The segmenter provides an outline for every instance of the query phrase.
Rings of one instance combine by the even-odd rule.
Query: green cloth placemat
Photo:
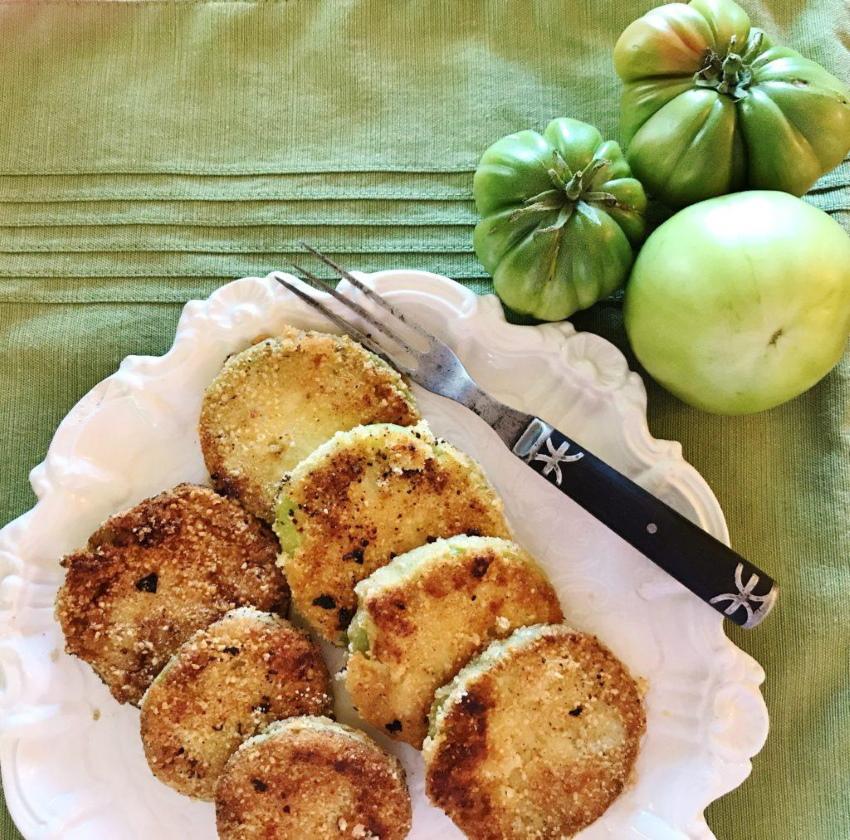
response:
[[[161,354],[169,347],[182,303],[233,278],[284,267],[303,237],[364,270],[411,266],[450,274],[483,293],[489,281],[471,251],[471,176],[482,149],[504,134],[566,114],[593,122],[616,138],[618,85],[610,51],[620,30],[655,3],[641,0],[605,4],[592,0],[430,0],[291,0],[287,2],[67,2],[48,0],[0,1],[0,321],[1,524],[33,504],[26,472],[42,459],[52,432],[77,399],[131,353]],[[713,486],[727,515],[734,546],[782,581],[781,605],[764,627],[752,633],[729,633],[765,666],[772,732],[748,782],[709,809],[709,824],[721,840],[843,840],[850,837],[850,637],[846,604],[850,595],[850,357],[803,398],[753,418],[719,418],[692,410],[648,382],[650,427],[656,436],[682,441],[686,456]],[[850,11],[844,0],[767,0],[744,3],[757,25],[850,80]],[[817,184],[808,199],[850,228],[850,162]],[[626,351],[620,308],[606,302],[573,318],[577,327],[601,333]],[[0,808],[0,840],[19,836]]]
[[[615,128],[617,82],[611,69],[611,48],[620,30],[655,3],[635,0],[614,3],[517,0],[477,2],[398,0],[245,3],[143,2],[129,10],[121,3],[77,3],[58,9],[30,0],[4,6],[4,48],[0,57],[0,95],[6,125],[27,125],[25,140],[17,131],[0,144],[0,173],[222,173],[468,170],[502,129],[524,127],[568,111],[612,132]],[[850,64],[841,37],[843,4],[838,0],[818,0],[804,5],[797,0],[745,4],[766,31],[782,35],[844,77],[850,76]]]

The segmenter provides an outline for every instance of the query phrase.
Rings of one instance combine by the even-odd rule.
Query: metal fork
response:
[[[776,602],[779,587],[767,574],[545,421],[500,403],[477,385],[452,349],[407,316],[331,258],[306,243],[300,244],[387,314],[383,320],[326,281],[295,263],[292,267],[313,286],[327,292],[365,322],[367,330],[342,317],[283,275],[274,275],[277,282],[328,318],[348,335],[427,390],[459,402],[477,414],[493,428],[512,453],[720,613],[738,625],[749,628],[761,622]]]

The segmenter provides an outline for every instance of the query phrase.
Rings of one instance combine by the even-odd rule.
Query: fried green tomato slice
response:
[[[379,358],[345,336],[299,331],[289,327],[281,336],[264,340],[229,358],[223,368],[206,390],[200,415],[199,432],[203,456],[214,486],[223,494],[237,498],[247,510],[271,523],[274,517],[274,504],[280,478],[336,432],[364,424],[383,422],[410,425],[420,419],[412,395],[400,375]]]
[[[129,510],[111,517],[90,537],[86,548],[63,558],[67,576],[57,595],[56,614],[65,636],[67,651],[89,663],[119,702],[138,703],[147,688],[182,643],[194,633],[238,606],[251,605],[285,615],[289,605],[289,590],[281,570],[275,565],[278,544],[270,528],[242,509],[236,502],[222,497],[209,488],[184,484],[144,501]]]
[[[572,836],[596,820],[612,804],[630,778],[646,724],[641,693],[622,663],[595,638],[558,624],[520,629],[507,639],[493,643],[437,693],[431,719],[431,729],[424,746],[427,796],[447,813],[470,840],[547,840]]]
[[[319,840],[333,838],[360,840],[402,840],[411,829],[412,811],[403,770],[397,759],[385,752],[363,733],[320,717],[300,717],[274,723],[266,731],[243,744],[227,764],[216,791],[216,820],[220,840]]]
[[[355,586],[359,606],[348,631],[350,652],[346,673],[346,686],[361,717],[395,737],[419,749],[427,732],[428,716],[436,690],[450,681],[467,662],[494,640],[505,637],[521,626],[562,622],[563,617],[556,593],[541,569],[518,544],[500,538],[457,536],[418,548],[398,557]]]
[[[333,711],[329,674],[320,653],[308,636],[278,616],[243,606],[229,613],[208,628],[199,631],[184,643],[148,689],[141,701],[141,735],[147,761],[155,776],[182,794],[209,800],[214,798],[215,786],[229,758],[242,743],[276,720],[299,715],[327,715]]]
[[[282,544],[282,561],[297,610],[324,638],[342,645],[345,631],[356,609],[355,585],[396,556],[437,538],[465,534],[509,537],[501,501],[487,481],[480,467],[470,458],[445,442],[436,440],[424,422],[407,428],[384,424],[360,427],[337,435],[300,463],[282,483],[275,529]]]

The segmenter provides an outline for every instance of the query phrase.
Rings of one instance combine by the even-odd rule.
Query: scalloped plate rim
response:
[[[646,392],[641,378],[630,370],[621,352],[600,336],[577,332],[570,322],[529,327],[509,324],[495,295],[480,296],[446,277],[414,269],[393,269],[364,275],[378,290],[428,296],[451,308],[459,318],[481,318],[505,336],[533,335],[547,354],[578,336],[618,360],[625,372],[619,387],[605,388],[597,380],[589,385],[615,403],[618,410],[635,424],[637,435],[628,439],[631,451],[649,466],[667,460],[686,478],[704,527],[728,543],[728,529],[718,502],[707,483],[682,455],[679,443],[654,439],[646,421]],[[210,319],[213,308],[222,305],[226,308],[240,305],[240,295],[247,290],[277,288],[272,273],[264,277],[244,277],[219,287],[205,299],[187,301],[181,312],[172,344],[162,356],[131,355],[124,358],[116,371],[92,387],[70,410],[56,429],[44,460],[30,471],[30,480],[38,500],[34,507],[0,529],[0,559],[5,558],[9,567],[0,567],[0,586],[15,575],[22,583],[10,606],[0,602],[0,669],[5,673],[2,660],[9,652],[9,639],[33,634],[18,631],[14,609],[25,606],[29,571],[38,571],[38,564],[12,551],[16,544],[21,545],[27,521],[51,501],[51,488],[60,495],[63,491],[50,484],[51,463],[60,458],[63,440],[82,427],[101,401],[110,399],[109,389],[122,385],[131,389],[155,371],[166,371],[199,317]],[[705,807],[743,782],[751,770],[750,758],[757,753],[767,736],[768,714],[759,687],[765,676],[760,665],[725,636],[722,619],[717,615],[715,646],[746,673],[749,698],[758,707],[753,716],[760,719],[763,731],[754,738],[754,747],[728,761],[728,779],[714,778],[714,789],[706,791]],[[20,781],[14,773],[16,748],[27,736],[15,737],[15,727],[4,722],[0,731],[0,767],[9,810],[18,825],[33,829],[33,837],[61,836],[47,824],[37,833],[28,814],[29,808],[20,795]],[[693,837],[713,837],[700,809],[688,824]],[[428,288],[409,288],[411,280]],[[528,348],[515,350],[518,355],[528,355]],[[562,367],[568,366],[566,359],[558,358]],[[500,347],[500,352],[510,355],[510,351]]]

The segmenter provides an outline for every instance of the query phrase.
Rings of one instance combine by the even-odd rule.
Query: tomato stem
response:
[[[555,186],[557,190],[566,190],[566,183],[564,180],[562,175],[554,168],[550,168],[547,172],[552,182]]]
[[[695,86],[710,88],[729,96],[735,101],[746,97],[753,77],[751,66],[744,60],[744,55],[751,58],[759,52],[763,38],[763,32],[755,31],[752,38],[744,46],[743,56],[736,51],[737,39],[735,35],[731,36],[724,54],[720,54],[710,47],[706,50],[702,67],[694,75]]]
[[[508,220],[514,222],[530,213],[546,213],[558,211],[558,215],[553,224],[535,231],[534,235],[555,232],[562,229],[570,219],[579,201],[598,202],[613,206],[621,206],[616,198],[612,193],[591,189],[595,181],[604,179],[605,170],[610,166],[610,161],[603,158],[594,158],[581,170],[572,172],[561,154],[553,150],[553,166],[546,171],[554,187],[539,193],[524,200],[523,206],[513,211]]]
[[[577,201],[586,192],[601,170],[606,168],[611,164],[608,160],[600,158],[594,158],[585,168],[574,173],[570,179],[563,187],[565,193],[568,199],[572,201]]]

